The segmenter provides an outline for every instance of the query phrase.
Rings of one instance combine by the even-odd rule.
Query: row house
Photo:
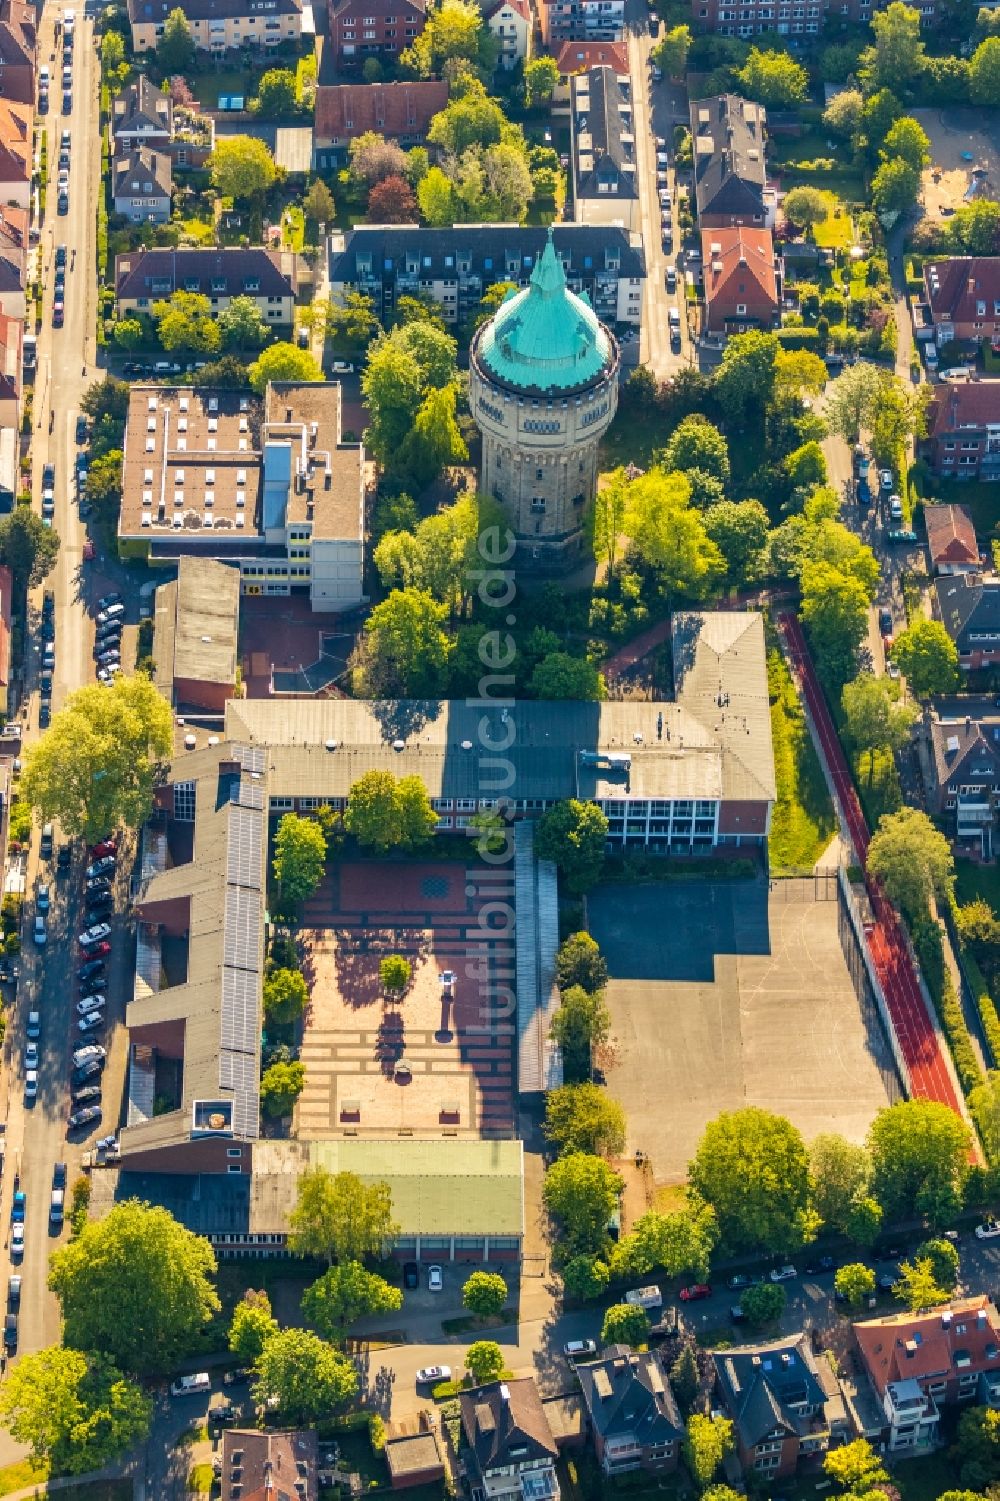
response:
[[[701,232],[706,330],[719,335],[741,334],[751,329],[770,329],[780,323],[780,288],[773,237],[770,229],[739,226],[731,228],[705,229]]]
[[[939,705],[928,721],[933,784],[930,790],[936,812],[959,843],[969,845],[985,859],[992,859],[1000,804],[1000,713],[968,714],[960,700],[950,704]]]
[[[292,253],[250,247],[245,249],[181,249],[159,248],[133,251],[116,257],[115,282],[117,317],[151,312],[154,302],[171,297],[177,290],[205,294],[216,312],[225,311],[233,297],[242,296],[253,298],[262,316],[273,326],[287,326],[293,323],[297,282],[296,259]]]
[[[136,145],[115,156],[111,169],[114,212],[136,223],[167,223],[171,214],[172,192],[172,169],[170,155],[147,145]]]
[[[189,23],[195,45],[199,50],[217,55],[236,49],[253,48],[267,51],[287,42],[297,42],[303,34],[302,0],[185,0],[184,13]],[[133,50],[138,53],[154,50],[174,7],[171,0],[128,0],[128,14],[132,35]]]
[[[33,107],[0,98],[0,202],[26,212],[30,210],[32,166],[32,133]]]
[[[173,135],[173,106],[170,97],[155,86],[144,73],[140,75],[114,99],[112,126],[112,135],[116,152],[147,146],[160,150],[167,150]]]
[[[926,435],[920,444],[920,450],[937,476],[946,479],[992,481],[1000,481],[1000,380],[976,380],[966,383],[943,383],[934,387],[926,413]]]
[[[621,224],[639,229],[640,212],[634,125],[629,75],[617,75],[610,67],[598,67],[571,78],[571,132],[573,172],[574,219],[581,224]]]
[[[746,1345],[713,1353],[716,1387],[721,1406],[733,1423],[736,1450],[742,1469],[764,1480],[781,1480],[794,1475],[800,1463],[818,1465],[832,1442],[849,1436],[846,1412],[832,1368],[813,1352],[809,1336],[803,1333],[760,1345]]]
[[[426,20],[426,0],[334,0],[329,9],[329,58],[323,61],[334,70],[360,67],[368,57],[383,57],[391,61],[412,44],[422,31]]]
[[[978,342],[986,339],[1000,343],[1000,256],[956,257],[950,260],[925,262],[923,271],[926,302],[934,329],[934,338],[939,347],[954,340]]]
[[[903,1313],[854,1324],[853,1333],[863,1366],[883,1408],[885,1422],[882,1436],[890,1452],[903,1453],[935,1444],[938,1439],[942,1404],[977,1404],[1000,1409],[1000,1323],[996,1309],[986,1295],[978,1295],[918,1314]]]
[[[624,36],[624,0],[539,0],[538,10],[539,24],[543,43],[547,50],[556,52],[563,41],[621,41]]]
[[[384,324],[391,322],[399,296],[428,295],[441,307],[446,322],[454,326],[476,312],[485,292],[495,283],[510,282],[519,288],[527,286],[536,261],[547,241],[544,227],[506,224],[443,227],[361,225],[330,237],[329,278],[332,300],[342,305],[349,291],[360,291],[373,299],[376,313]],[[636,329],[640,328],[646,267],[640,237],[617,226],[558,224],[553,228],[553,242],[571,290],[588,296],[599,318],[608,325]]]
[[[694,159],[694,193],[698,224],[701,230],[742,226],[773,228],[776,215],[776,194],[767,188],[765,158],[766,113],[762,105],[731,94],[695,100],[690,104],[690,122]]]
[[[577,1367],[590,1433],[603,1473],[610,1477],[637,1470],[668,1473],[675,1471],[686,1429],[659,1355],[655,1351],[635,1352],[624,1346],[614,1345],[605,1350],[601,1359]]]
[[[35,97],[35,73],[37,58],[37,31],[35,7],[20,0],[3,0],[0,4],[0,98],[32,107]]]
[[[534,20],[530,0],[490,0],[483,10],[484,20],[499,44],[499,65],[507,71],[525,62],[530,54]]]
[[[806,0],[802,3],[785,3],[781,0],[692,0],[691,13],[695,30],[747,38],[764,33],[783,35],[818,34],[827,18],[858,25],[869,25],[873,11],[884,7],[886,0],[832,0]],[[933,24],[936,19],[937,0],[919,0],[917,6],[923,26]]]
[[[397,142],[404,147],[418,144],[425,140],[431,119],[447,106],[448,87],[445,81],[428,80],[384,83],[358,83],[320,84],[316,91],[313,138],[314,165],[319,170],[333,170],[345,164],[351,142],[367,132],[374,132]]]

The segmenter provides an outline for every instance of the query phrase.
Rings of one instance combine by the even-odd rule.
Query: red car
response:
[[[679,1298],[683,1301],[688,1302],[701,1300],[710,1297],[712,1293],[712,1287],[707,1284],[694,1284],[680,1289],[679,1294]]]
[[[108,837],[97,844],[90,847],[90,855],[91,859],[96,859],[117,854],[117,841],[112,837]]]
[[[107,956],[111,951],[111,943],[105,939],[99,942],[91,945],[80,951],[85,953],[88,960],[99,957]]]

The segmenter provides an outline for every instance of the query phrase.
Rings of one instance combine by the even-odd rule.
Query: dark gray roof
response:
[[[251,1174],[187,1174],[139,1172],[123,1168],[118,1171],[114,1195],[115,1202],[136,1199],[168,1210],[187,1228],[196,1233],[208,1236],[226,1233],[249,1233]]]
[[[554,1460],[558,1452],[534,1379],[527,1377],[492,1383],[461,1394],[461,1417],[466,1443],[473,1453],[480,1472],[484,1474],[509,1466],[519,1470],[531,1462],[548,1457]]]
[[[123,152],[115,157],[112,166],[113,196],[122,198],[143,197],[169,197],[172,190],[172,169],[169,154],[144,145]]]
[[[602,65],[572,79],[572,102],[575,151],[575,193],[577,198],[607,197],[633,199],[638,197],[634,144],[634,132],[628,80],[621,80],[612,68]]]
[[[604,1437],[629,1434],[643,1447],[677,1441],[683,1438],[685,1430],[682,1418],[665,1373],[655,1352],[636,1353],[623,1346],[611,1346],[601,1360],[576,1367],[593,1429]]]
[[[766,115],[763,106],[736,95],[721,95],[695,101],[690,104],[691,131],[694,154],[696,203],[699,217],[707,213],[723,214],[732,218],[753,217],[763,213],[763,193],[766,177],[764,142]]]
[[[429,281],[455,276],[459,256],[469,256],[471,272],[481,275],[484,286],[503,280],[526,283],[546,241],[547,230],[540,226],[482,224],[442,228],[407,226],[358,226],[346,233],[343,250],[331,250],[329,271],[330,283],[353,285],[359,281],[359,258],[365,279],[407,271]],[[638,241],[632,245],[628,232],[619,226],[554,225],[553,242],[570,284],[616,265],[619,276],[642,278],[646,272],[644,252]]]
[[[1000,767],[1000,714],[995,713],[988,718],[976,718],[971,715],[949,719],[932,719],[930,726],[931,741],[936,776],[939,786],[945,786],[957,778],[960,772],[975,771],[982,776],[995,777]]]
[[[259,284],[251,290],[254,297],[274,295],[285,297],[292,294],[291,284],[279,268],[272,254],[262,248],[232,249],[157,249],[133,251],[116,258],[116,296],[126,299],[149,296],[152,282],[169,283],[171,292],[178,289],[231,297],[251,291],[247,286],[248,279]],[[212,285],[217,282],[226,284],[221,293]]]
[[[995,633],[1000,631],[1000,581],[984,582],[980,575],[962,575],[938,577],[934,582],[941,618],[951,638],[957,642],[969,632]]]
[[[752,1448],[768,1434],[778,1429],[800,1436],[810,1430],[816,1420],[794,1409],[801,1404],[822,1411],[825,1406],[825,1393],[818,1379],[807,1336],[801,1334],[772,1344],[743,1347],[713,1354],[717,1382],[745,1447]]]
[[[140,74],[116,99],[114,105],[114,134],[129,133],[146,127],[169,133],[172,112],[172,106],[169,97],[154,85],[145,74]]]

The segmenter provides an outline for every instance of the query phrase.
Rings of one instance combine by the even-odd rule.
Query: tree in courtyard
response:
[[[800,1133],[788,1120],[754,1106],[721,1114],[705,1128],[689,1168],[690,1184],[716,1212],[723,1244],[730,1250],[755,1249],[782,1253],[804,1242],[813,1227],[809,1209],[809,1178],[808,1157]]]
[[[565,990],[573,986],[582,986],[584,990],[592,993],[603,989],[608,980],[608,968],[596,941],[586,930],[569,935],[561,944],[556,957],[556,978],[560,990]]]
[[[543,815],[537,826],[535,845],[539,858],[553,860],[565,878],[569,891],[581,895],[598,881],[602,870],[609,823],[596,804],[569,799],[556,804]]]
[[[918,698],[955,691],[958,681],[958,652],[954,642],[941,622],[919,617],[897,637],[891,653],[906,678],[908,687]]]
[[[644,1309],[627,1303],[612,1304],[605,1312],[601,1333],[601,1345],[606,1346],[620,1344],[633,1347],[646,1344],[649,1338],[649,1319]]]
[[[427,842],[438,823],[422,782],[415,776],[396,778],[392,773],[373,770],[363,774],[351,787],[344,817],[345,828],[361,845],[383,851],[391,848],[414,849]]]
[[[409,985],[412,975],[412,966],[406,958],[399,954],[392,954],[384,957],[380,962],[379,969],[380,981],[384,990],[392,995],[401,995]]]
[[[969,1130],[959,1116],[946,1105],[924,1100],[902,1101],[878,1112],[869,1130],[868,1143],[873,1165],[873,1191],[889,1220],[918,1215],[936,1226],[946,1222],[961,1204],[962,1189],[968,1175]]]
[[[347,1172],[332,1174],[321,1166],[303,1171],[299,1178],[296,1204],[289,1217],[289,1247],[295,1254],[328,1262],[362,1261],[368,1257],[382,1257],[400,1229],[393,1219],[389,1186],[382,1181],[366,1185],[354,1174]]]
[[[219,195],[241,199],[258,199],[271,188],[276,178],[276,166],[271,152],[262,140],[248,136],[219,137],[208,162],[213,187]]]
[[[225,347],[241,350],[260,349],[271,337],[271,330],[253,297],[240,295],[231,299],[230,303],[218,316],[218,324]]]
[[[396,1312],[402,1307],[403,1297],[401,1289],[393,1286],[378,1274],[368,1271],[359,1261],[349,1261],[331,1267],[316,1281],[307,1288],[302,1298],[302,1310],[323,1337],[339,1344],[353,1325],[362,1318],[379,1314]]]
[[[248,1289],[234,1309],[228,1337],[229,1349],[247,1366],[254,1364],[259,1357],[268,1339],[278,1331],[279,1326],[272,1313],[270,1299],[265,1291]]]
[[[568,1083],[579,1083],[591,1079],[594,1055],[607,1044],[610,1028],[610,1014],[605,1003],[603,992],[590,993],[577,984],[562,991],[559,1007],[553,1017],[550,1037],[559,1044],[562,1055],[564,1077]]]
[[[65,1343],[80,1350],[101,1352],[126,1372],[144,1376],[161,1375],[197,1348],[208,1324],[221,1307],[211,1279],[217,1267],[210,1242],[186,1229],[167,1210],[130,1200],[115,1205],[103,1220],[87,1220],[74,1239],[51,1255],[48,1285],[60,1301]]]
[[[870,1298],[874,1296],[876,1288],[876,1278],[874,1270],[866,1264],[858,1262],[845,1264],[836,1270],[834,1281],[836,1293],[847,1302],[851,1308],[860,1308]]]
[[[565,1084],[548,1092],[546,1096],[544,1132],[547,1139],[557,1145],[560,1153],[585,1152],[608,1157],[619,1157],[624,1150],[626,1130],[625,1113],[621,1105],[596,1084],[588,1083]]]
[[[0,1391],[0,1417],[16,1442],[29,1446],[33,1460],[47,1465],[55,1474],[81,1474],[103,1468],[148,1434],[154,1404],[139,1385],[127,1379],[107,1356],[59,1345],[23,1355],[8,1371]]]
[[[786,1293],[783,1286],[769,1282],[763,1282],[744,1289],[740,1295],[740,1305],[743,1313],[750,1323],[758,1326],[774,1322],[780,1318],[787,1301]]]
[[[309,350],[300,348],[289,342],[281,341],[267,347],[249,367],[248,376],[250,386],[257,395],[263,395],[270,382],[314,383],[323,381],[323,371]]]
[[[700,1389],[700,1374],[694,1345],[688,1341],[683,1346],[669,1372],[671,1388],[679,1405],[684,1413],[690,1412]]]
[[[830,206],[824,194],[818,189],[807,186],[800,186],[790,190],[782,200],[782,212],[791,223],[805,230],[812,230],[829,216]]]
[[[905,807],[895,813],[882,815],[869,844],[866,865],[869,874],[881,881],[890,900],[911,918],[924,916],[933,895],[948,903],[954,884],[954,862],[948,839],[935,828],[928,816],[917,808]]]
[[[424,589],[404,588],[394,590],[372,610],[365,624],[363,677],[370,691],[381,697],[433,698],[439,696],[451,648],[451,642],[444,629],[449,610]]]
[[[35,587],[48,576],[55,564],[60,544],[59,535],[50,527],[46,527],[40,515],[28,504],[16,504],[8,515],[0,519],[0,558],[13,574],[16,593],[21,594],[27,587]]]
[[[956,1246],[944,1238],[932,1237],[918,1245],[913,1256],[914,1262],[926,1261],[930,1263],[931,1273],[935,1282],[949,1294],[955,1291],[958,1281],[960,1257]]]
[[[525,62],[523,73],[525,101],[528,108],[533,108],[543,105],[550,100],[559,80],[558,66],[553,58],[545,55],[539,55]]]
[[[475,1385],[483,1385],[499,1380],[504,1370],[505,1364],[502,1348],[495,1341],[481,1340],[471,1345],[466,1352],[465,1361],[466,1366]]]
[[[655,62],[668,78],[682,78],[686,75],[688,58],[693,39],[690,27],[684,24],[679,24],[667,30],[662,39],[652,51],[652,55]]]
[[[808,92],[808,72],[787,51],[763,50],[755,46],[750,51],[745,64],[736,74],[743,91],[749,96],[770,108],[793,108],[803,104]]]
[[[335,201],[327,184],[321,178],[315,177],[301,201],[306,224],[317,234],[321,225],[331,226],[335,216]]]
[[[726,1456],[733,1447],[733,1425],[731,1421],[720,1416],[709,1417],[699,1413],[692,1413],[687,1422],[687,1435],[683,1444],[683,1456],[688,1469],[698,1489],[703,1491],[710,1485]]]
[[[336,345],[348,349],[363,349],[381,330],[371,297],[352,291],[345,294],[342,304],[330,304],[325,330]],[[376,508],[376,516],[383,509],[389,497],[382,496]]]
[[[558,1228],[560,1239],[570,1252],[586,1253],[601,1250],[607,1238],[607,1226],[616,1207],[623,1185],[622,1180],[603,1159],[588,1154],[578,1153],[559,1158],[545,1173],[542,1192],[544,1206]]]
[[[864,1497],[873,1492],[880,1492],[888,1483],[890,1478],[882,1462],[867,1440],[859,1439],[829,1450],[823,1460],[823,1470],[828,1477],[853,1497]]]
[[[260,1084],[260,1102],[265,1114],[273,1118],[279,1118],[289,1115],[304,1086],[305,1078],[305,1067],[300,1061],[275,1061],[264,1071]]]
[[[279,967],[267,974],[263,983],[262,998],[265,1022],[269,1024],[288,1025],[297,1021],[302,1015],[309,998],[309,990],[305,978],[298,969]]]
[[[259,118],[267,120],[287,119],[295,114],[297,103],[295,73],[288,68],[271,68],[260,77],[256,96],[251,102],[251,109]]]
[[[857,134],[861,123],[864,101],[862,93],[859,89],[844,88],[836,94],[824,110],[822,122],[826,130],[843,139],[850,140]]]
[[[669,471],[685,471],[696,470],[714,476],[725,488],[730,478],[730,465],[727,441],[722,433],[702,415],[696,413],[682,419],[672,434],[660,457],[663,467]]]
[[[196,54],[196,46],[191,26],[183,9],[177,7],[168,14],[156,46],[157,61],[161,70],[168,74],[186,74],[190,69]]]
[[[607,696],[605,677],[591,661],[558,650],[543,658],[533,670],[529,685],[532,696],[541,700],[599,701]]]
[[[417,204],[412,187],[406,179],[399,175],[391,175],[373,184],[369,192],[367,207],[367,217],[371,223],[388,224],[414,223],[418,216]]]
[[[99,684],[75,690],[39,741],[28,751],[21,792],[45,820],[58,820],[65,835],[94,843],[121,825],[138,829],[151,811],[157,762],[170,754],[174,735],[170,706],[145,674],[117,676],[110,687]]]
[[[273,872],[279,886],[283,905],[292,909],[297,908],[313,894],[322,881],[326,866],[327,846],[323,832],[316,820],[289,813],[280,820],[274,846]]]
[[[716,544],[725,562],[727,582],[738,586],[755,583],[763,576],[766,565],[770,520],[766,509],[758,500],[749,499],[737,502],[725,500],[709,506],[703,516],[704,529],[710,540]]]
[[[610,1274],[607,1264],[595,1255],[584,1253],[569,1258],[562,1270],[563,1287],[568,1295],[581,1301],[591,1301],[603,1296],[609,1286]]]
[[[929,164],[931,158],[929,138],[920,123],[913,116],[902,116],[893,123],[886,135],[881,150],[886,159],[900,159],[919,172]]]
[[[506,1282],[500,1274],[481,1271],[474,1271],[464,1283],[462,1295],[463,1306],[470,1312],[480,1317],[488,1317],[500,1315],[507,1303],[508,1291]]]
[[[919,716],[915,707],[901,701],[898,685],[889,678],[863,673],[845,685],[842,694],[842,701],[849,737],[859,751],[867,751],[869,756],[868,781],[870,786],[873,778],[876,753],[880,751],[900,752],[908,743],[911,731]]]
[[[387,140],[377,132],[367,131],[356,137],[350,144],[348,149],[350,178],[357,187],[370,187],[377,182],[390,177],[405,177],[407,172],[407,155],[395,140]]]
[[[251,1390],[256,1404],[273,1412],[277,1418],[291,1426],[307,1426],[328,1418],[331,1413],[344,1406],[358,1391],[358,1374],[353,1362],[316,1334],[301,1328],[289,1328],[275,1334],[268,1340],[255,1365],[256,1379]]]
[[[982,41],[969,60],[969,83],[970,97],[973,104],[993,108],[1000,106],[1000,37],[993,36]]]

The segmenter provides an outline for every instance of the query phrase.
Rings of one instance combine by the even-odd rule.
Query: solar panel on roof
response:
[[[256,746],[234,745],[233,750],[234,758],[245,772],[263,774],[265,767],[265,753],[263,747]]]
[[[231,810],[229,818],[227,854],[227,882],[260,890],[262,885],[263,821],[262,813],[256,810],[237,806]]]
[[[244,1093],[252,1090],[259,1074],[259,1066],[255,1057],[240,1051],[223,1049],[220,1056],[220,1084],[222,1088]]]
[[[224,965],[255,973],[259,972],[262,924],[261,897],[258,891],[229,884],[226,891],[224,930]]]
[[[259,1093],[256,1087],[252,1090],[235,1092],[233,1100],[233,1129],[235,1134],[246,1139],[255,1139],[259,1134]]]
[[[259,1032],[258,1009],[258,978],[253,972],[227,965],[223,967],[222,990],[221,1042],[223,1049],[239,1049],[256,1057]]]
[[[265,803],[264,788],[262,784],[250,780],[245,776],[240,779],[236,800],[240,806],[263,811]]]

